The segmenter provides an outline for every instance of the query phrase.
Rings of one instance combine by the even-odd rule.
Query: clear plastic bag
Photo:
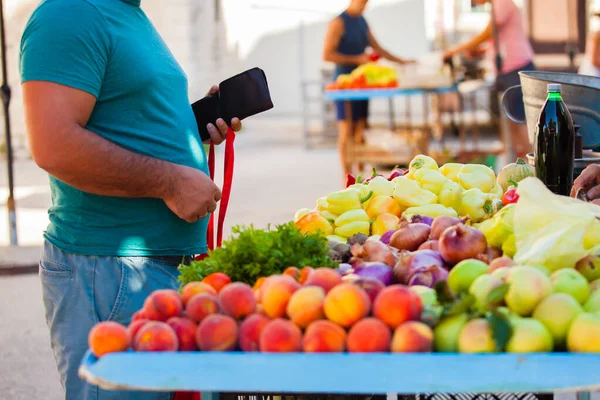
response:
[[[519,200],[515,208],[514,223],[514,229],[517,251],[513,259],[520,265],[542,265],[552,271],[563,268],[573,268],[580,259],[590,254],[598,254],[600,250],[600,206],[578,200],[568,197],[555,195],[547,189],[541,181],[535,178],[527,178],[519,183],[518,190]]]

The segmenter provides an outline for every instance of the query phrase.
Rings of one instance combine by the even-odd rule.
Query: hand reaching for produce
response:
[[[192,223],[204,218],[210,213],[214,212],[216,208],[216,204],[221,198],[221,191],[210,178],[202,171],[186,166],[173,164],[174,171],[170,172],[170,181],[162,199],[171,211],[172,211],[180,218],[190,223]]]
[[[210,141],[217,145],[221,144],[225,140],[227,135],[228,127],[225,121],[220,117],[216,122],[216,127],[212,124],[208,124],[207,129],[210,135]],[[242,125],[240,120],[237,118],[233,118],[231,121],[231,126],[234,132],[241,130]],[[218,85],[213,85],[210,89],[206,95],[210,95],[218,93],[219,89]]]
[[[571,197],[575,197],[580,189],[583,189],[586,193],[588,199],[593,200],[594,204],[600,205],[600,165],[596,164],[593,164],[588,166],[574,182],[571,192]]]

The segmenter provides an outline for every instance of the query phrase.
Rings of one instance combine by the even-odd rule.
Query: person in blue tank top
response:
[[[88,332],[99,321],[113,321],[128,325],[134,312],[142,308],[145,298],[155,289],[178,289],[178,265],[185,258],[206,252],[207,216],[214,211],[221,196],[220,190],[209,177],[206,157],[188,95],[188,81],[186,75],[142,9],[139,0],[43,0],[28,20],[20,45],[20,68],[25,116],[32,157],[38,165],[49,173],[52,199],[40,264],[40,273],[46,320],[61,382],[67,400],[128,399],[162,400],[171,398],[171,393],[108,392],[87,384],[78,377],[78,368],[88,346]],[[228,129],[224,120],[208,127],[212,142],[222,143]],[[235,131],[241,128],[239,118],[229,122]]]
[[[340,15],[332,20],[329,25],[325,40],[323,55],[324,61],[335,63],[334,80],[341,74],[348,74],[360,65],[370,62],[370,55],[365,52],[369,46],[385,59],[401,64],[401,65],[415,62],[397,57],[384,49],[374,37],[363,14],[369,0],[351,0],[347,9]],[[352,124],[347,123],[346,119],[344,102],[336,102],[336,109],[339,131],[338,145],[344,180],[347,174],[352,172],[352,167],[348,161],[347,147],[350,140],[354,140],[356,144],[363,142],[363,135],[368,115],[368,101],[353,101],[351,106],[352,118]]]

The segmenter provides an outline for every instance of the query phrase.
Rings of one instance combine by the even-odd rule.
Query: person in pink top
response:
[[[445,52],[444,61],[451,58],[457,53],[476,53],[484,44],[488,44],[486,51],[492,60],[495,59],[496,53],[494,42],[492,20],[496,25],[499,51],[502,58],[502,71],[495,71],[499,76],[500,88],[505,90],[512,86],[520,84],[519,72],[536,70],[533,62],[534,52],[530,42],[525,32],[522,13],[513,0],[472,0],[475,4],[482,5],[493,2],[493,20],[491,19],[485,30],[471,40]],[[525,158],[527,153],[532,149],[528,138],[526,126],[517,124],[510,121],[511,140],[517,157]]]

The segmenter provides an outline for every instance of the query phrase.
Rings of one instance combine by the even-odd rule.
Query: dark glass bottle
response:
[[[548,84],[548,97],[542,109],[538,120],[535,138],[535,161],[536,175],[553,193],[568,196],[573,185],[574,155],[574,149],[575,131],[571,115],[561,97],[561,84]]]

